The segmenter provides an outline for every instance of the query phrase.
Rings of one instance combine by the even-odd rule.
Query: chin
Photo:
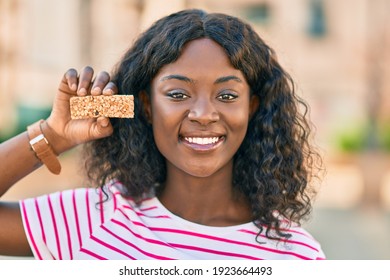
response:
[[[201,165],[203,166],[194,167],[196,166],[191,166],[191,168],[184,169],[183,171],[188,174],[194,177],[202,178],[206,178],[211,176],[217,173],[221,169],[216,169],[215,166],[205,167],[207,166]]]

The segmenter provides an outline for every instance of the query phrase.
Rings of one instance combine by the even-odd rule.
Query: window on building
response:
[[[244,17],[249,21],[255,24],[268,25],[271,17],[271,9],[269,4],[267,3],[259,3],[259,4],[247,6],[248,7],[243,8],[242,12]]]
[[[309,35],[312,37],[322,37],[327,34],[326,33],[326,17],[324,9],[324,1],[322,0],[309,0],[309,13],[308,26],[307,30]]]

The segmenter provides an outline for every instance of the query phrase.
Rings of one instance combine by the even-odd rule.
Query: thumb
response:
[[[91,131],[91,136],[96,139],[102,138],[110,136],[113,132],[113,128],[109,119],[110,118],[104,117],[99,117],[93,125],[92,124]]]

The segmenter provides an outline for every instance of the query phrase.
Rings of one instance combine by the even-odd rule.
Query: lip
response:
[[[193,135],[191,136],[180,136],[179,138],[180,142],[188,148],[197,152],[209,152],[213,151],[223,144],[222,143],[225,141],[225,136],[221,135]]]

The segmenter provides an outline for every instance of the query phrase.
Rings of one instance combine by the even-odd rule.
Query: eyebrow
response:
[[[240,82],[241,84],[242,81],[239,77],[232,75],[228,76],[226,76],[218,78],[214,83],[214,84],[218,84],[230,81],[231,80],[238,82]]]
[[[165,76],[161,78],[161,81],[171,80],[172,79],[176,79],[182,81],[184,81],[190,83],[194,83],[194,80],[191,79],[187,77],[180,75],[172,74],[174,75],[171,75]]]
[[[165,76],[161,78],[161,81],[172,80],[170,79],[175,79],[186,82],[191,83],[195,83],[195,81],[185,76],[175,74],[171,75]],[[226,76],[218,78],[214,83],[214,84],[218,84],[230,81],[232,80],[241,83],[242,81],[239,77],[232,75],[228,76]]]

